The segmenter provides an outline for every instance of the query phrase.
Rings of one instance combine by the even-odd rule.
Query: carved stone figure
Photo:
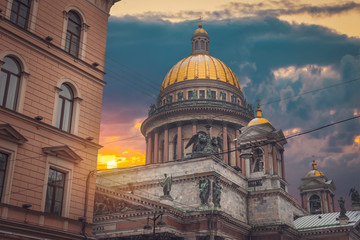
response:
[[[200,179],[199,182],[199,196],[201,201],[201,205],[206,205],[208,204],[208,200],[210,192],[210,180],[208,179]]]
[[[186,149],[193,144],[192,153],[198,153],[203,152],[203,151],[205,147],[207,142],[206,133],[202,131],[199,131],[197,134],[193,135],[187,144],[185,148]]]
[[[156,111],[156,105],[155,104],[151,104],[148,112],[148,115],[150,115],[154,112]]]
[[[166,172],[164,175],[164,179],[160,182],[161,187],[163,187],[163,192],[164,196],[170,196],[170,194],[172,183],[172,176],[167,176]]]
[[[338,201],[340,209],[340,213],[339,217],[346,217],[345,201],[343,197],[340,197],[340,199]]]
[[[219,157],[222,155],[218,154],[223,152],[222,139],[221,137],[213,137],[211,141],[211,143],[214,153],[216,153],[217,157]]]
[[[194,90],[192,90],[192,99],[196,99],[197,97],[197,92],[194,88]]]
[[[349,195],[351,196],[351,200],[353,204],[360,204],[360,196],[357,190],[354,187],[350,189]]]
[[[214,182],[213,183],[213,199],[214,207],[216,208],[220,208],[221,206],[220,207],[221,195],[221,191],[222,187],[221,187],[219,179],[218,179]]]
[[[211,90],[209,88],[207,91],[207,98],[210,99],[211,99]]]
[[[225,91],[221,91],[220,94],[220,96],[221,100],[225,101],[226,99],[226,95]]]
[[[183,99],[183,92],[181,91],[177,93],[178,97],[178,101],[182,101]]]

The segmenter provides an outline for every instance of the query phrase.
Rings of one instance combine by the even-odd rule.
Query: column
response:
[[[322,213],[327,213],[325,203],[325,195],[323,190],[321,193],[322,208]]]
[[[223,160],[229,164],[227,165],[231,165],[231,164],[228,157],[229,156],[228,149],[227,132],[227,128],[226,123],[223,123],[222,135],[223,139]]]
[[[145,155],[146,159],[145,164],[148,164],[149,162],[149,153],[148,155],[149,151],[149,138],[150,137],[146,136],[146,157]]]
[[[331,208],[330,198],[330,194],[328,191],[327,196],[327,200],[328,212],[333,212],[333,210]]]
[[[177,159],[181,159],[182,157],[182,128],[180,122],[177,127]]]
[[[308,210],[307,207],[307,200],[306,195],[308,194],[304,193],[302,196],[302,200],[303,206],[302,207],[307,210]]]
[[[249,158],[245,158],[245,174],[248,178],[250,175],[250,159]]]
[[[334,213],[336,211],[335,208],[334,195],[331,196],[332,201],[332,205]]]
[[[157,163],[159,162],[159,136],[159,135],[157,130],[155,130],[154,137],[154,161],[152,162]]]
[[[236,166],[240,168],[242,168],[241,164],[240,155],[239,151],[237,150],[238,146],[238,142],[236,139],[235,144],[235,156]],[[235,138],[237,138],[240,134],[238,127],[236,127],[235,134]]]
[[[148,164],[149,164],[153,163],[152,150],[152,137],[150,133],[148,136],[148,148],[146,153],[147,163]]]
[[[265,173],[268,174],[269,172],[269,158],[268,149],[268,145],[265,145],[264,148],[264,153],[265,157],[264,155],[265,165]]]
[[[192,122],[192,135],[195,135],[197,132],[197,122],[198,121],[194,120]]]
[[[241,158],[241,165],[242,173],[245,177],[246,173],[246,168],[245,159],[243,158]],[[240,151],[243,152],[243,151],[244,150]]]
[[[277,175],[278,173],[277,164],[276,149],[275,143],[272,147],[272,151],[273,165],[273,172],[274,176],[275,174]]]
[[[169,160],[169,131],[167,126],[165,126],[164,135],[164,157],[163,162],[168,162]]]
[[[285,181],[285,172],[284,157],[284,151],[282,148],[281,153],[281,166],[282,170],[281,168],[282,176],[282,177]]]

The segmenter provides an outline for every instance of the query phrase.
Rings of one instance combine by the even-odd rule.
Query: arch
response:
[[[264,168],[263,154],[264,152],[261,148],[257,148],[253,150],[253,157],[251,159],[251,172],[263,172]]]
[[[73,96],[73,101],[71,113],[70,128],[68,132],[77,135],[78,133],[79,120],[80,112],[80,104],[82,100],[81,97],[81,93],[76,83],[72,80],[67,78],[63,78],[58,81],[56,86],[55,87],[55,98],[54,103],[52,125],[59,128],[59,114],[60,94],[62,90],[62,88],[61,88],[64,84],[70,88],[72,92]]]
[[[77,57],[83,60],[85,59],[87,36],[87,31],[89,27],[85,15],[81,9],[74,5],[69,5],[64,9],[63,14],[64,19],[62,36],[61,43],[61,48],[68,52],[72,55],[72,56]],[[69,41],[68,29],[70,12],[76,13],[79,17],[81,19],[80,28],[80,34],[78,44],[79,42],[78,50],[77,54],[71,54],[71,48],[67,50],[68,46],[70,39]]]
[[[21,70],[18,88],[17,93],[17,98],[15,108],[12,110],[15,110],[21,113],[23,112],[23,108],[24,104],[26,89],[29,73],[28,74],[29,70],[28,65],[24,58],[20,54],[15,51],[11,50],[5,50],[1,52],[0,53],[0,70],[3,63],[3,59],[6,57],[10,57],[16,60],[19,65]]]
[[[310,209],[310,213],[315,214],[321,213],[322,212],[321,207],[322,207],[321,204],[321,198],[316,194],[314,194],[310,196],[309,201]]]

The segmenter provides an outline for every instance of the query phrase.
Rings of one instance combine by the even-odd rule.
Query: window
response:
[[[0,153],[0,199],[2,198],[3,190],[4,186],[5,178],[6,169],[8,160],[8,155],[1,152]]]
[[[255,149],[253,155],[253,157],[251,159],[251,172],[263,172],[264,168],[263,157],[263,153],[261,149]]]
[[[31,0],[13,0],[10,17],[10,21],[14,23],[23,28],[27,28],[29,20],[30,11],[31,5]]]
[[[72,55],[77,57],[79,54],[80,39],[81,33],[81,19],[79,15],[74,11],[69,11],[69,15],[67,28],[65,46],[65,51],[66,51]]]
[[[14,59],[10,57],[5,57],[4,59],[4,63],[2,66],[0,73],[0,106],[5,107],[9,109],[15,110],[16,105],[19,86],[21,71],[21,69],[19,63]]]
[[[201,48],[201,50],[205,50],[205,41],[203,40],[202,39],[200,43],[202,44],[200,44]]]
[[[188,91],[188,98],[189,100],[193,98],[193,91]]]
[[[205,99],[205,90],[200,90],[199,93],[199,98],[201,99]]]
[[[59,98],[57,112],[56,127],[60,129],[66,131],[70,133],[73,108],[73,103],[74,97],[73,92],[70,87],[66,84],[62,84],[61,87],[61,91],[59,95]]]
[[[216,91],[211,91],[211,99],[216,99]]]
[[[63,200],[65,181],[65,173],[63,173],[54,169],[50,168],[48,179],[47,191],[46,198],[45,212],[52,213],[56,215],[61,216]]]
[[[309,200],[310,206],[310,213],[314,214],[321,213],[321,204],[320,197],[317,195],[312,195]]]

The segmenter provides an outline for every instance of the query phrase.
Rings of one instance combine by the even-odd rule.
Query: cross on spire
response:
[[[199,26],[198,24],[199,28],[202,28],[202,16],[200,16],[199,19]]]

